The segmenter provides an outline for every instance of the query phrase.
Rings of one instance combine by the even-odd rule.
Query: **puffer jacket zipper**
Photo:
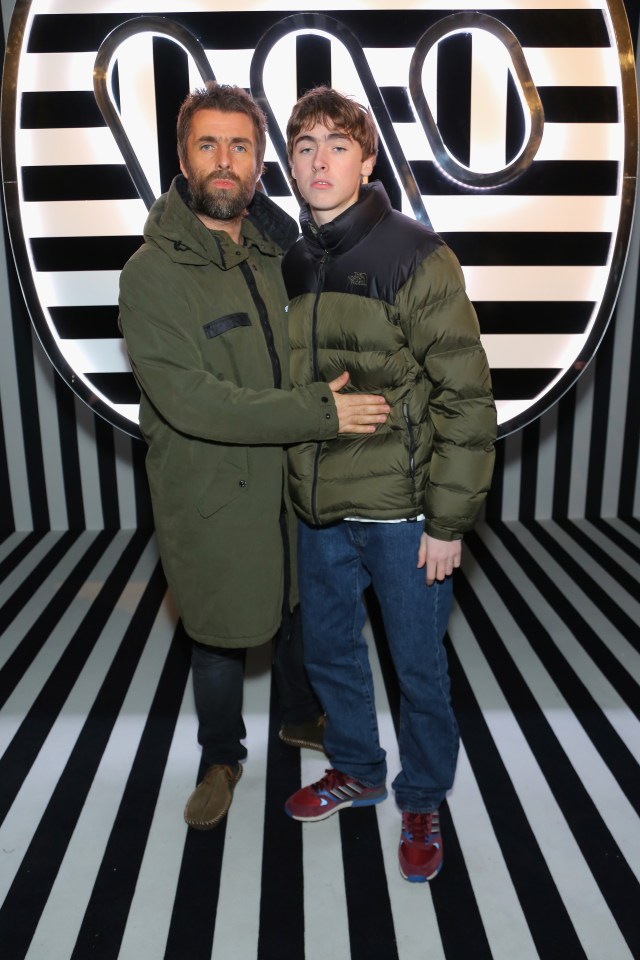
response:
[[[313,307],[312,316],[311,345],[313,379],[316,383],[320,378],[318,360],[317,340],[318,306],[324,283],[325,267],[330,253],[325,250],[321,260],[318,275],[317,285]],[[311,494],[311,509],[314,523],[319,526],[319,519],[317,509],[317,495],[319,464],[322,448],[322,441],[317,443],[315,452]]]
[[[409,444],[409,476],[413,479],[415,471],[415,446],[413,428],[409,415],[409,409],[407,401],[403,401],[402,407],[403,415],[408,430]]]

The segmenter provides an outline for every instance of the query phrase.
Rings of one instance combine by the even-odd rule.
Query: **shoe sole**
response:
[[[383,795],[373,798],[369,798],[361,800],[347,800],[332,806],[330,809],[322,813],[309,816],[297,815],[293,813],[285,806],[285,811],[289,817],[302,822],[311,822],[324,820],[343,809],[350,808],[365,807],[378,804],[388,797],[386,789]]]
[[[428,882],[434,879],[440,873],[443,864],[441,862],[434,872],[430,876],[418,875],[408,875],[403,872],[402,867],[399,867],[399,871],[403,879],[411,883],[419,883]]]
[[[292,747],[313,749],[324,753],[324,746],[316,742],[308,741],[300,739],[296,739],[285,737],[279,733],[279,737],[283,743]]]

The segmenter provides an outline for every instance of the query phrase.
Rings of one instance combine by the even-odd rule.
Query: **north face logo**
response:
[[[361,288],[353,292],[363,293],[366,289],[368,285],[368,277],[366,273],[362,272],[355,272],[347,277],[349,289]]]

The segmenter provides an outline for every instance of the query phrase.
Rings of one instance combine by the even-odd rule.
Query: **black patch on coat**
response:
[[[236,327],[245,326],[251,326],[251,321],[247,313],[240,312],[224,316],[208,322],[202,327],[207,338],[211,339],[224,333]]]

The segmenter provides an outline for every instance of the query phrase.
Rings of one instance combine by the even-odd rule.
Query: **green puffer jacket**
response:
[[[141,388],[140,428],[148,444],[146,465],[163,568],[185,627],[192,639],[219,646],[251,646],[272,638],[280,623],[283,598],[283,547],[279,519],[286,492],[284,443],[336,436],[338,426],[335,405],[326,384],[315,383],[290,392],[284,305],[286,298],[280,268],[282,250],[297,234],[295,223],[267,198],[257,193],[242,228],[243,244],[237,246],[225,232],[209,231],[184,203],[185,183],[180,175],[152,207],[145,228],[145,242],[124,267],[120,283],[120,321],[135,376]],[[289,511],[290,528],[294,527],[294,512]],[[296,601],[295,583],[290,602]]]
[[[286,254],[282,266],[290,300],[288,312],[294,386],[306,385],[318,378],[330,379],[346,368],[351,374],[349,389],[384,394],[392,408],[388,422],[373,435],[341,437],[320,443],[304,443],[290,450],[290,487],[296,512],[310,525],[323,525],[348,517],[388,520],[425,515],[425,532],[441,540],[457,539],[472,527],[489,487],[493,469],[496,415],[487,360],[480,339],[477,318],[465,291],[461,269],[453,253],[433,231],[392,209],[381,183],[362,187],[358,201],[331,222],[318,228],[306,207],[301,216],[303,236]]]

